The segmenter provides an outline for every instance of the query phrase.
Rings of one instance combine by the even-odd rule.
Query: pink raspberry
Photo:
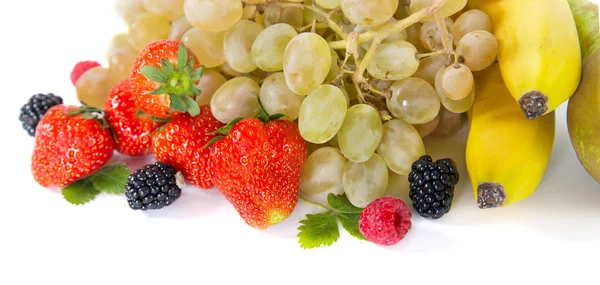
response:
[[[95,61],[81,61],[75,65],[71,73],[71,77],[72,83],[75,87],[77,81],[81,75],[90,69],[100,66],[101,64]]]
[[[383,197],[373,201],[365,207],[359,218],[359,227],[360,231],[367,240],[379,245],[386,246],[394,245],[404,238],[404,237],[411,228],[412,224],[411,221],[412,215],[407,205],[400,199],[392,197]]]

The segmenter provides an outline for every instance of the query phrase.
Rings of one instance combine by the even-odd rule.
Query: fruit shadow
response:
[[[600,200],[600,185],[591,178],[580,164],[572,147],[563,117],[557,115],[557,130],[554,147],[546,173],[536,192],[524,200],[503,208],[481,210],[477,207],[466,169],[465,158],[466,136],[468,132],[468,126],[454,137],[446,139],[432,138],[426,139],[427,150],[435,157],[453,157],[459,166],[461,176],[460,181],[456,188],[456,194],[451,212],[439,220],[427,222],[443,225],[486,225],[499,224],[526,228],[563,241],[587,241],[600,240],[600,208],[598,204]],[[414,219],[423,219],[417,215]]]
[[[163,208],[159,211],[145,211],[144,215],[149,218],[170,219],[193,219],[203,215],[212,215],[219,207],[225,207],[229,204],[224,197],[215,189],[201,189],[188,183],[182,187],[182,193],[179,199],[169,206]],[[115,154],[110,162],[119,162],[126,163],[129,167],[131,171],[141,168],[145,165],[156,162],[152,155],[140,157],[133,157]]]

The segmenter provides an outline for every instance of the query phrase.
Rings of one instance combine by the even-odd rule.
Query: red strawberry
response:
[[[202,75],[203,70],[194,54],[179,41],[163,40],[151,43],[142,50],[135,61],[130,78],[132,85],[132,92],[135,103],[141,110],[150,115],[160,118],[170,118],[182,113],[190,113],[193,117],[199,113],[198,105],[192,97],[199,95],[200,91],[197,85]]]
[[[151,147],[152,141],[151,134],[162,124],[152,120],[151,116],[144,114],[138,114],[139,109],[135,104],[131,96],[131,84],[129,80],[125,80],[114,86],[107,97],[105,104],[106,119],[113,131],[116,142],[116,147],[117,151],[123,154],[133,156],[140,156],[150,154],[152,150]]]
[[[246,223],[254,228],[263,229],[283,221],[293,212],[298,200],[299,185],[307,155],[307,144],[300,135],[297,125],[290,121],[276,120],[271,121],[254,118],[247,118],[233,124],[227,135],[212,146],[210,163],[211,177],[216,187],[228,200],[235,208]]]
[[[112,156],[115,146],[111,133],[94,115],[90,107],[69,106],[61,104],[50,108],[40,121],[36,130],[35,141],[35,147],[32,157],[32,173],[37,183],[44,187],[64,187],[95,172],[104,166]]]
[[[209,141],[216,137],[216,135],[208,134],[223,126],[223,124],[214,118],[208,105],[200,108],[200,115],[193,117],[189,114],[180,114],[164,125],[162,129],[154,135],[152,144],[153,152],[157,160],[172,165],[181,172],[186,180],[198,187],[205,189],[209,189],[214,186],[211,180],[208,168],[209,166],[210,150],[204,147]]]

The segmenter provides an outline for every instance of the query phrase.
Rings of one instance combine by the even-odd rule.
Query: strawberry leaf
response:
[[[184,102],[187,107],[187,110],[189,114],[193,117],[194,117],[200,114],[200,109],[196,101],[189,97],[190,96],[185,96],[182,96]]]
[[[358,239],[362,240],[366,240],[362,234],[359,229],[359,223],[360,213],[355,214],[349,213],[338,213],[337,216],[344,229],[351,235]]]
[[[175,72],[175,69],[171,62],[164,58],[161,59],[161,64],[163,72],[168,76],[169,76]]]
[[[183,72],[188,62],[188,54],[187,49],[183,43],[180,43],[180,45],[178,51],[178,70],[179,72]]]
[[[125,187],[127,183],[130,171],[126,164],[121,163],[107,166],[96,172],[89,177],[89,178],[93,184],[94,188],[102,192],[110,194],[120,194],[124,193]]]
[[[158,68],[154,66],[142,66],[140,69],[142,74],[149,79],[156,82],[161,83],[166,83],[169,79],[168,75]]]
[[[82,205],[87,203],[93,200],[100,192],[99,190],[95,189],[91,180],[86,178],[76,181],[62,189],[61,192],[65,200],[70,203],[74,205]]]
[[[197,81],[201,79],[203,75],[205,66],[203,65],[199,68],[195,70],[191,73],[191,80],[193,81]],[[193,62],[193,57],[192,60]]]
[[[305,249],[309,249],[324,246],[329,246],[338,240],[339,236],[339,230],[335,214],[331,212],[323,212],[325,213],[313,214],[307,214],[306,219],[299,221],[302,225],[297,229],[300,231],[297,235],[300,246]]]
[[[171,108],[178,111],[182,112],[186,112],[186,106],[185,102],[181,99],[181,97],[175,95],[169,94],[169,96],[171,103]]]
[[[235,119],[230,122],[225,126],[218,129],[208,134],[216,134],[227,135],[230,131],[232,127],[240,121],[244,119],[240,117]]]

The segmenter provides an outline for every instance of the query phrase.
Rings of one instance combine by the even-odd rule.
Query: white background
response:
[[[558,110],[556,143],[547,174],[538,191],[527,200],[503,209],[480,210],[476,207],[464,168],[451,213],[437,222],[414,216],[412,230],[398,245],[387,248],[356,240],[343,231],[339,241],[331,247],[312,250],[301,250],[296,240],[298,222],[305,214],[319,210],[300,202],[296,212],[283,223],[264,231],[252,230],[241,221],[234,210],[216,190],[203,191],[188,187],[181,198],[172,206],[159,211],[146,213],[130,210],[123,196],[102,196],[81,208],[67,204],[60,195],[38,186],[31,177],[29,164],[34,141],[21,128],[18,118],[19,108],[32,94],[50,92],[63,96],[68,104],[77,104],[69,76],[73,64],[80,60],[97,60],[105,64],[104,52],[112,36],[127,29],[114,12],[112,1],[86,0],[1,1],[0,84],[3,98],[2,117],[0,204],[0,284],[120,284],[137,282],[148,284],[214,284],[256,281],[260,284],[316,283],[335,282],[355,284],[382,281],[391,284],[417,284],[438,282],[485,283],[513,283],[553,281],[573,283],[595,280],[600,249],[600,186],[580,167],[565,130],[565,105]],[[450,141],[427,141],[428,150],[436,157],[451,156],[464,166],[464,144],[457,138]]]

